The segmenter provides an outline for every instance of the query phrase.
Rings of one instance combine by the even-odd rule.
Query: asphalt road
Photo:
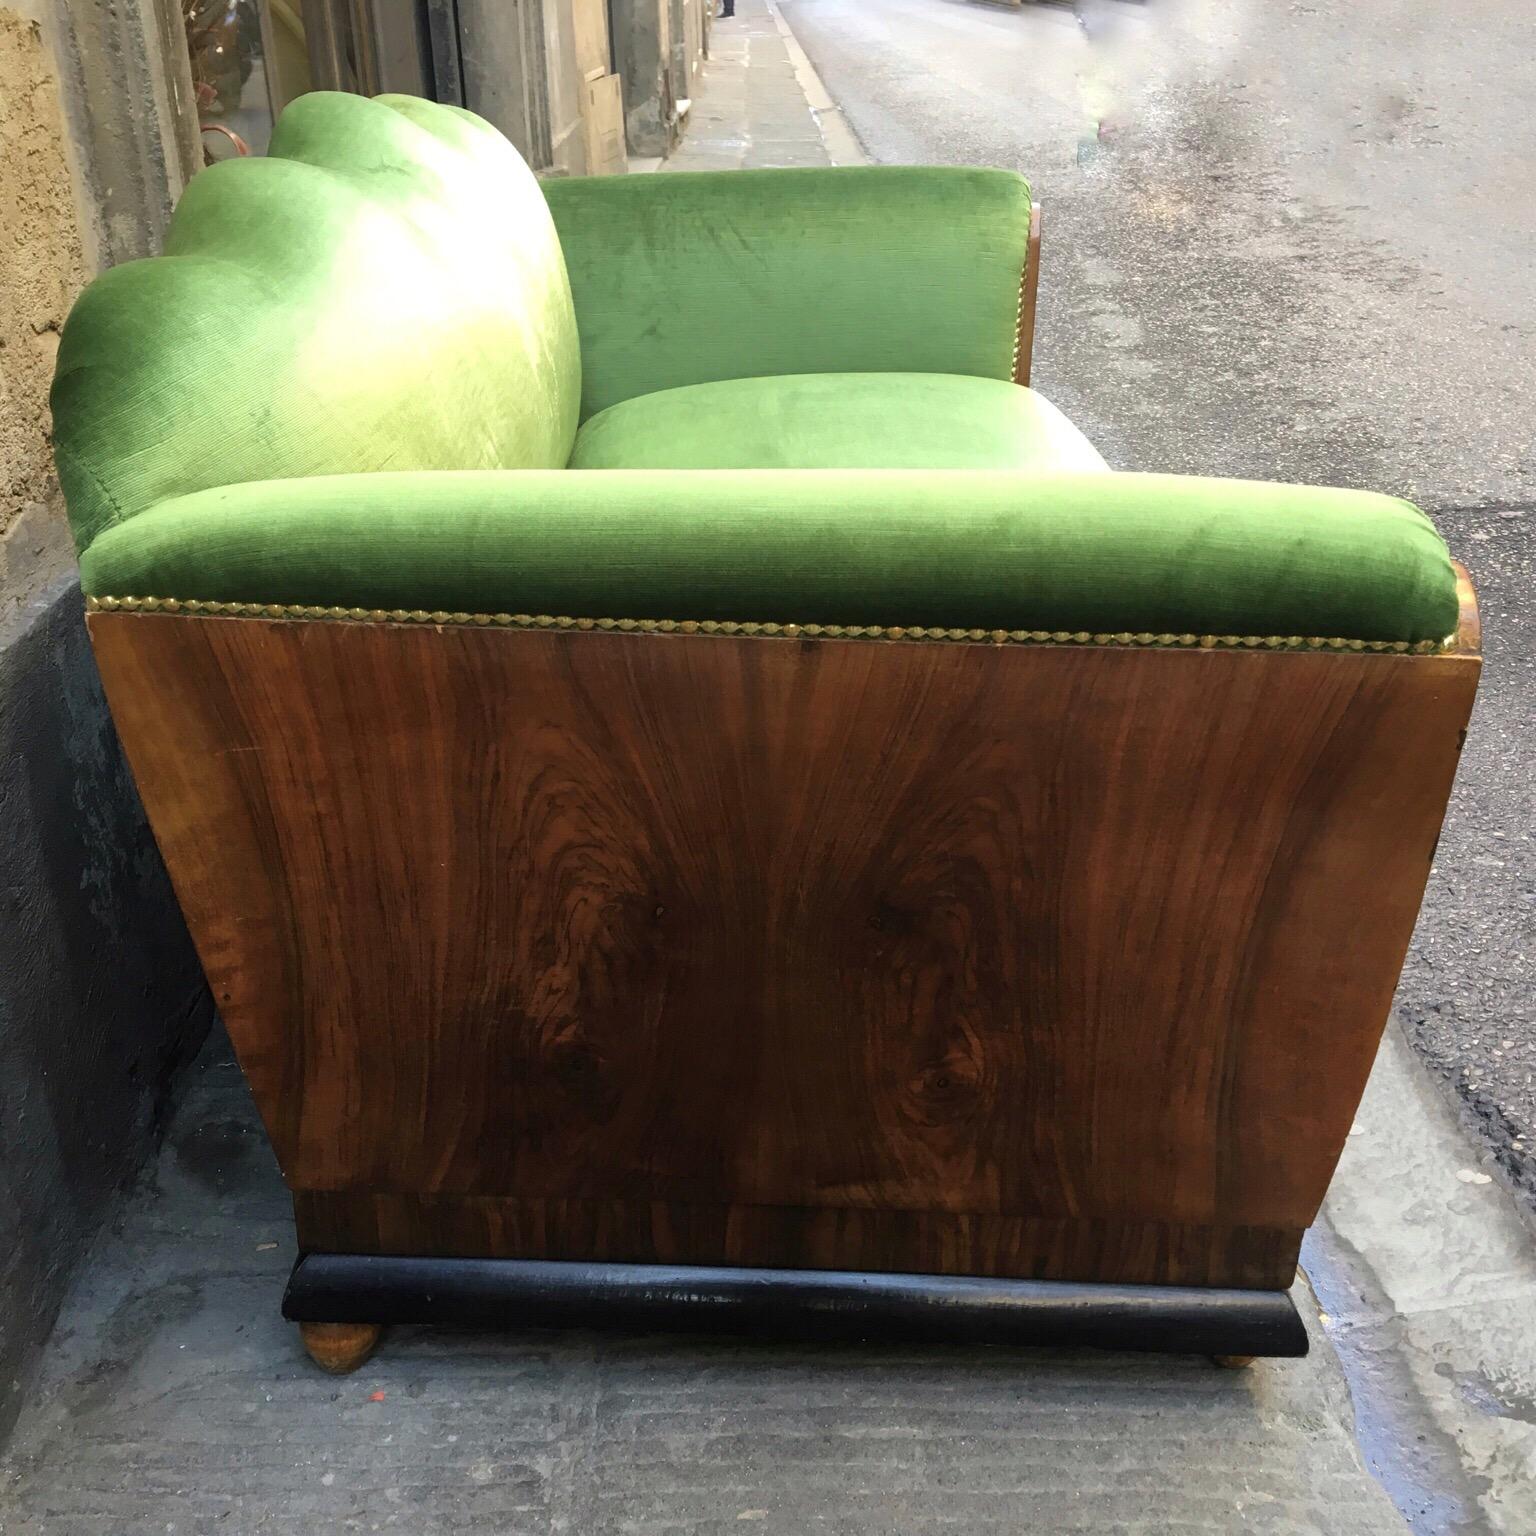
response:
[[[1076,419],[1114,466],[1362,486],[1407,495],[1431,512],[1480,587],[1486,655],[1483,689],[1425,906],[1396,1002],[1396,1019],[1530,1209],[1536,1210],[1536,824],[1533,546],[1536,536],[1536,11],[1527,0],[1482,0],[1470,6],[1379,0],[1363,5],[1272,0],[1093,0],[1002,9],[966,0],[780,0],[786,18],[874,160],[1000,165],[1024,171],[1045,206],[1045,240],[1034,382]]]

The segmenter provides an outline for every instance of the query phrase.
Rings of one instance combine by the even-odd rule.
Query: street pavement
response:
[[[1394,1016],[1526,1207],[1536,1207],[1536,786],[1531,767],[1536,705],[1533,541],[1536,537],[1536,257],[1536,112],[1531,112],[1536,11],[1527,0],[1484,0],[1473,6],[1390,0],[1353,5],[1245,0],[1090,0],[1007,9],[960,0],[783,0],[783,15],[875,161],[1003,165],[1026,173],[1044,205],[1044,248],[1034,382],[1088,432],[1113,466],[1361,486],[1404,494],[1428,509],[1480,587],[1486,658],[1484,686]]]

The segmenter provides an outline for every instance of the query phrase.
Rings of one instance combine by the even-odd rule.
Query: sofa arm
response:
[[[1402,501],[1363,492],[1160,475],[1092,474],[1029,477],[985,472],[615,470],[385,473],[235,485],[166,502],[101,534],[82,555],[82,582],[88,596],[579,618],[889,626],[1175,636],[1332,637],[1398,644],[1441,641],[1457,627],[1456,578],[1443,542],[1426,516]]]
[[[947,373],[1012,378],[1030,222],[1030,188],[1017,174],[1003,171],[914,166],[639,175],[546,182],[545,188],[570,273],[582,349],[584,417],[636,394],[726,378],[812,372],[887,371]]]

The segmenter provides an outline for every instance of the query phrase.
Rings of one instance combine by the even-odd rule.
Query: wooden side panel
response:
[[[622,1209],[620,1247],[641,1248],[636,1215],[699,1233],[702,1208],[768,1208],[758,1252],[803,1251],[850,1269],[885,1252],[992,1255],[999,1272],[1095,1279],[1093,1231],[1116,1278],[1157,1280],[1200,1270],[1211,1284],[1274,1284],[1327,1185],[1371,1063],[1424,885],[1476,679],[1476,658],[817,641],[97,614],[91,625],[116,718],[210,978],[292,1187],[337,1195],[352,1227],[389,1208],[420,1243],[592,1244],[578,1220],[530,1222],[526,1211]],[[922,1233],[940,1218],[1013,1218],[970,1244]],[[681,1260],[690,1245],[651,1231],[652,1251]],[[1154,1227],[1164,1236],[1141,1249],[1124,1234]]]
[[[1020,290],[1016,353],[1014,363],[1014,379],[1017,384],[1027,387],[1030,383],[1038,295],[1042,213],[1040,204],[1036,202],[1031,205],[1025,265]]]
[[[1267,1287],[1290,1281],[1303,1231],[1297,1229],[1180,1225],[1157,1221],[1054,1218],[840,1207],[720,1206],[667,1202],[560,1200],[357,1193],[301,1192],[294,1197],[301,1248],[313,1251],[471,1257],[491,1254],[553,1256],[575,1261],[709,1264],[820,1269],[842,1268],[919,1274],[998,1275],[1045,1280],[1093,1279],[1106,1283],[1138,1283],[1153,1278],[1172,1284]]]

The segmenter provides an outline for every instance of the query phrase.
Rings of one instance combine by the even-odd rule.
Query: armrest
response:
[[[570,273],[582,351],[584,416],[641,393],[720,379],[790,373],[854,371],[934,372],[1012,378],[1030,222],[1030,189],[1018,175],[1005,171],[914,166],[637,175],[547,182],[545,188]]]
[[[102,533],[82,555],[82,585],[89,596],[584,618],[939,627],[1176,636],[1335,637],[1397,643],[1442,642],[1457,626],[1456,572],[1430,519],[1407,503],[1364,492],[1161,475],[1093,474],[1028,477],[996,472],[611,470],[386,473],[240,484],[167,501]]]

